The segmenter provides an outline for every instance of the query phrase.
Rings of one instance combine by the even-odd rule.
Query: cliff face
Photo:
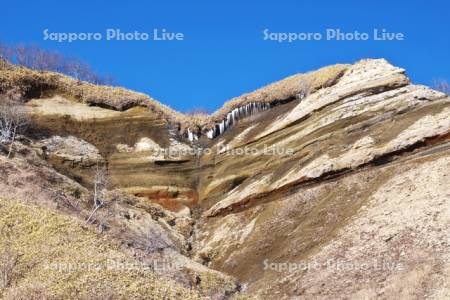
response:
[[[177,223],[190,225],[169,230],[174,249],[198,263],[233,277],[240,283],[242,292],[262,299],[302,297],[310,298],[389,297],[396,294],[406,298],[444,298],[450,294],[450,242],[448,235],[450,220],[450,97],[424,86],[412,84],[403,70],[380,59],[359,61],[353,65],[338,67],[331,77],[316,84],[306,93],[301,89],[290,90],[279,97],[268,97],[247,114],[239,110],[239,101],[214,122],[219,126],[199,122],[185,131],[164,115],[141,105],[119,110],[96,104],[77,101],[60,92],[46,93],[27,102],[35,126],[30,133],[33,149],[56,170],[89,189],[92,181],[92,168],[98,165],[107,165],[114,188],[138,197],[139,201],[158,204]],[[138,236],[140,226],[152,226],[140,220],[130,225],[119,225]],[[241,103],[255,103],[265,93],[259,92]],[[237,287],[229,287],[220,297],[227,297]]]
[[[252,155],[218,155],[202,157],[202,164],[207,172],[201,181],[200,190],[204,214],[197,224],[194,252],[197,258],[214,268],[235,276],[246,285],[248,292],[267,297],[275,294],[287,297],[301,296],[306,298],[389,297],[396,294],[406,298],[441,298],[449,293],[449,268],[450,242],[448,238],[450,203],[450,97],[425,87],[411,84],[402,69],[396,68],[381,60],[368,60],[353,65],[335,85],[321,90],[271,117],[263,115],[250,121],[238,132],[224,136],[214,147],[237,149],[248,147],[255,150]],[[277,154],[266,155],[264,148],[281,149]]]
[[[196,200],[195,183],[195,158],[190,152],[191,146],[177,141],[167,121],[159,115],[143,107],[134,107],[124,111],[117,111],[70,101],[60,96],[54,96],[46,99],[35,99],[28,102],[33,121],[36,126],[36,135],[44,141],[45,150],[57,168],[83,184],[90,185],[90,167],[95,166],[98,160],[86,165],[83,159],[79,162],[72,156],[66,154],[64,149],[58,148],[54,151],[47,149],[48,138],[52,136],[75,136],[97,149],[100,156],[100,162],[106,163],[111,174],[112,186],[126,190],[133,194],[151,197],[157,201],[163,201],[165,205],[179,207],[183,202],[190,203]],[[68,144],[66,148],[73,148],[82,152],[83,147]],[[167,158],[169,150],[174,152],[181,149],[186,151],[180,151],[181,155],[174,154]],[[173,203],[173,199],[180,200]]]

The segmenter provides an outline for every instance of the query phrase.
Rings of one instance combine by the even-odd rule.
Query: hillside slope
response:
[[[450,241],[447,236],[450,223],[450,100],[448,95],[410,82],[403,69],[393,66],[383,59],[368,59],[349,65],[337,65],[303,75],[296,75],[228,103],[215,115],[194,123],[176,124],[168,111],[162,112],[145,105],[103,106],[101,95],[96,103],[75,98],[57,88],[48,89],[46,93],[32,93],[26,104],[33,126],[19,142],[12,160],[1,157],[0,167],[4,172],[0,195],[3,199],[20,198],[33,205],[53,209],[83,221],[89,214],[93,171],[98,164],[107,166],[111,181],[108,205],[99,211],[93,226],[109,239],[125,245],[126,251],[143,260],[157,257],[183,263],[183,272],[164,271],[156,274],[175,281],[193,297],[200,296],[216,299],[251,297],[258,299],[350,299],[392,299],[447,299],[450,295]],[[71,201],[56,205],[53,195],[47,195],[50,186],[62,192]],[[28,199],[30,186],[37,185],[45,204]],[[26,76],[5,80],[3,86],[22,84],[32,71],[25,71]],[[121,93],[113,93],[117,105],[121,104]],[[9,75],[0,71],[0,82]],[[46,89],[38,83],[32,90]],[[29,186],[20,183],[28,181],[34,182]],[[76,200],[80,205],[69,205]]]

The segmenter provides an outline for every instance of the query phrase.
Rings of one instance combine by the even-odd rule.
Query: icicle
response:
[[[251,102],[242,106],[236,107],[231,111],[227,113],[224,119],[214,125],[214,127],[206,132],[206,136],[210,139],[212,139],[220,135],[230,127],[236,123],[241,119],[263,111],[271,109],[271,104],[267,102]],[[198,140],[199,136],[192,133],[188,128],[188,135],[190,140]]]
[[[188,136],[188,140],[192,142],[194,140],[194,136],[190,129],[188,129],[187,132]]]
[[[225,122],[223,121],[221,121],[219,125],[219,135],[220,135],[224,132],[225,128]]]

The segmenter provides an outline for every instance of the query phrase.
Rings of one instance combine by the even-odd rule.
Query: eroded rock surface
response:
[[[443,299],[450,294],[448,277],[450,248],[448,237],[450,189],[449,173],[450,141],[450,97],[427,87],[411,84],[403,70],[392,66],[383,60],[366,60],[351,66],[335,85],[317,91],[269,121],[262,117],[254,120],[233,135],[226,135],[216,144],[219,154],[202,157],[205,175],[202,179],[200,192],[204,213],[196,228],[195,258],[214,268],[236,276],[248,294],[268,299],[275,295],[280,298],[332,299],[341,298],[391,298],[394,294],[406,298],[429,298]],[[235,149],[253,148],[252,155],[226,155]],[[292,150],[269,155],[267,149]]]
[[[130,244],[138,252],[150,247],[164,249],[163,257],[184,263],[188,272],[211,275],[221,290],[216,297],[228,298],[240,288],[242,296],[250,295],[260,299],[310,299],[389,298],[444,299],[450,297],[450,242],[448,235],[450,218],[450,97],[425,86],[411,84],[403,69],[393,66],[383,59],[364,60],[347,67],[333,82],[315,89],[307,96],[278,99],[279,104],[240,120],[212,140],[205,137],[188,139],[179,135],[170,122],[145,107],[133,107],[121,111],[75,102],[61,95],[32,100],[27,104],[37,126],[32,147],[47,153],[36,151],[57,170],[85,187],[90,184],[89,166],[104,164],[108,166],[114,190],[131,194],[130,200],[113,201],[107,214],[103,215],[106,230]]]

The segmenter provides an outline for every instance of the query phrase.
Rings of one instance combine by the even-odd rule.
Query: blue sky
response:
[[[405,68],[414,82],[428,85],[436,78],[450,79],[450,2],[446,1],[300,1],[206,1],[202,0],[188,1],[42,1],[5,1],[1,4],[0,41],[11,43],[32,43],[78,57],[90,64],[99,72],[112,74],[122,86],[146,93],[177,110],[186,111],[193,108],[204,108],[210,111],[217,109],[228,99],[293,74],[336,63],[351,63],[363,58],[375,58],[384,57],[394,64]],[[124,32],[135,31],[153,33],[153,29],[181,32],[185,37],[183,41],[80,41],[69,43],[43,40],[43,30],[48,28],[50,32],[99,32],[103,34],[107,28],[117,28]],[[371,36],[374,29],[404,33],[404,41],[339,41],[331,40],[282,42],[264,40],[263,29],[273,32],[318,32],[324,34],[326,29],[339,29],[343,32],[368,32]]]

